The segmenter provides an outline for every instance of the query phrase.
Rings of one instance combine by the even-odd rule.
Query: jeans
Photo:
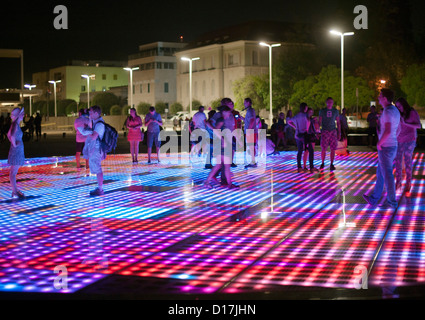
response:
[[[413,155],[416,145],[416,140],[411,142],[401,143],[398,144],[397,154],[395,160],[396,176],[396,180],[401,183],[402,179],[402,161],[404,157],[406,176],[406,184],[410,184],[412,179],[412,173]]]
[[[393,172],[393,162],[395,158],[397,151],[397,146],[392,147],[382,147],[382,150],[378,150],[378,165],[376,173],[376,177],[377,177],[374,190],[370,197],[371,201],[375,204],[379,201],[382,195],[383,191],[385,185],[387,192],[387,201],[391,206],[396,207],[397,205],[395,190],[395,184]]]

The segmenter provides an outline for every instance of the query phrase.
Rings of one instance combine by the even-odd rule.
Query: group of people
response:
[[[205,167],[211,170],[204,184],[208,188],[212,188],[214,183],[224,185],[231,189],[240,188],[232,182],[231,167],[236,167],[234,156],[238,144],[246,143],[248,163],[244,168],[253,168],[257,166],[256,160],[259,130],[261,126],[250,98],[244,100],[245,117],[235,110],[233,100],[224,97],[218,110],[210,110],[206,116],[202,105],[194,116],[189,131],[200,130],[201,134],[192,146],[192,154],[200,153],[201,136],[209,137],[210,144]],[[383,206],[396,207],[395,190],[402,187],[402,162],[404,158],[406,177],[405,191],[410,191],[412,176],[412,162],[417,136],[416,130],[421,128],[419,115],[402,97],[393,104],[394,94],[390,89],[382,89],[378,99],[383,108],[382,115],[378,115],[376,123],[378,158],[377,176],[374,191],[370,196],[364,195],[365,200],[371,205],[376,205],[381,197],[384,185],[387,190],[387,200]],[[321,153],[321,170],[323,170],[328,148],[330,148],[330,171],[335,170],[334,161],[337,142],[344,133],[340,112],[333,106],[334,101],[330,96],[326,101],[326,107],[320,110],[318,118],[314,116],[314,110],[305,103],[301,103],[298,114],[292,117],[287,117],[287,126],[293,128],[297,149],[297,164],[298,172],[319,172],[314,166],[314,148],[320,137]],[[88,112],[81,110],[75,122],[76,136],[76,153],[77,167],[80,167],[80,157],[82,152],[86,161],[86,167],[97,176],[98,187],[90,195],[103,195],[103,173],[101,163],[106,157],[100,146],[105,130],[105,126],[100,106],[92,106]],[[25,160],[20,123],[24,117],[23,109],[15,108],[11,113],[11,124],[7,134],[11,143],[8,160],[10,167],[10,180],[12,187],[12,197],[24,197],[23,193],[16,187],[16,177],[19,167],[23,165]],[[158,160],[160,163],[160,142],[159,135],[162,124],[161,116],[156,112],[154,107],[150,107],[149,112],[145,117],[144,124],[147,128],[148,162],[150,164],[152,147],[155,141]],[[140,130],[144,123],[133,107],[125,124],[129,130],[128,137],[133,163],[138,163],[139,143],[144,139],[144,133]],[[243,129],[244,141],[240,141],[231,133],[236,129]],[[393,163],[396,169],[396,179],[394,182]],[[306,168],[307,157],[310,168]],[[221,172],[221,183],[217,178]],[[212,166],[214,155],[216,165]],[[226,129],[229,134],[222,134]],[[219,148],[212,148],[218,144]]]

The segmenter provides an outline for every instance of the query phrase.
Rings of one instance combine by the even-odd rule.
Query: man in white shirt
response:
[[[373,193],[369,196],[363,195],[364,198],[370,205],[375,206],[379,201],[382,195],[385,184],[387,192],[387,200],[380,206],[384,208],[396,208],[398,204],[396,199],[394,175],[393,174],[393,164],[397,151],[397,133],[400,121],[400,111],[392,104],[394,97],[394,93],[388,89],[382,89],[378,99],[379,102],[384,109],[382,115],[378,121],[379,125],[377,149],[378,151],[378,167],[376,173],[377,177]]]
[[[101,161],[106,158],[106,154],[102,151],[101,146],[101,141],[103,138],[105,130],[105,127],[103,119],[101,116],[101,108],[98,106],[92,106],[89,111],[89,117],[91,121],[91,126],[87,126],[78,129],[83,135],[87,137],[83,151],[84,158],[89,160],[90,171],[92,174],[96,174],[97,178],[98,186],[95,190],[90,192],[91,197],[92,196],[104,195],[103,186],[103,173],[101,165]]]
[[[198,134],[198,139],[197,141],[193,141],[193,149],[192,151],[194,155],[199,154],[200,151],[203,143],[202,144],[202,140],[203,138],[208,136],[206,132],[206,120],[207,120],[206,116],[204,112],[204,106],[200,106],[197,113],[195,113],[192,119],[193,124],[194,126],[194,130],[201,130],[201,134]]]

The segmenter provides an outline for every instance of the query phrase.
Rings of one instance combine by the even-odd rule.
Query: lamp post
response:
[[[130,96],[130,103],[131,109],[133,106],[133,71],[138,70],[139,70],[139,67],[132,68],[128,67],[124,68],[123,69],[130,72],[130,89],[131,87]]]
[[[90,108],[90,87],[89,83],[90,79],[94,79],[94,76],[96,75],[89,75],[85,74],[80,76],[83,78],[86,78],[87,80],[87,107]]]
[[[344,37],[346,36],[350,36],[354,35],[354,32],[351,32],[343,33],[333,30],[331,30],[330,33],[341,37],[341,111],[343,110],[344,106]]]
[[[32,98],[30,94],[29,99],[30,104],[30,108],[29,113],[31,117],[32,114],[32,101],[31,97]],[[31,92],[32,88],[34,88],[36,87],[36,85],[25,84],[25,88],[28,88]]]
[[[54,85],[54,97],[55,113],[55,119],[57,116],[57,106],[56,91],[56,84],[61,82],[61,80],[53,81],[54,80],[48,82]]]
[[[190,91],[189,95],[190,103],[189,102],[190,108],[190,112],[189,117],[191,116],[192,112],[192,62],[201,59],[198,57],[194,58],[190,58],[182,57],[181,60],[190,62],[189,63],[189,83]]]
[[[271,45],[263,42],[260,42],[260,46],[264,46],[269,48],[269,83],[270,94],[269,92],[270,100],[270,112],[269,119],[270,127],[272,124],[273,117],[272,106],[272,48],[281,46],[281,44],[280,43],[272,44]]]

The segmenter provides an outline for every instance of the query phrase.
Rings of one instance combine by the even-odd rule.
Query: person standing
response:
[[[397,133],[400,122],[400,111],[392,104],[394,97],[394,92],[385,88],[381,90],[378,100],[381,105],[384,109],[382,115],[379,120],[378,143],[377,142],[378,158],[378,165],[376,173],[376,179],[374,191],[369,196],[365,194],[363,196],[369,205],[375,206],[380,199],[385,185],[387,192],[387,199],[381,207],[388,208],[396,208],[397,206],[394,177],[393,172],[393,162],[397,153]]]
[[[376,111],[376,107],[372,105],[370,108],[370,112],[367,117],[367,121],[369,125],[368,130],[368,135],[369,147],[371,147],[376,144],[375,143],[377,132],[378,113]]]
[[[286,145],[291,144],[295,144],[296,146],[295,135],[295,131],[293,127],[289,125],[286,125],[285,128],[284,137],[285,135],[285,143]],[[289,121],[293,116],[292,110],[288,110],[286,116],[286,122],[288,123]]]
[[[224,124],[224,128],[229,129],[232,134],[236,128],[236,124],[237,124],[235,117],[234,102],[229,98],[223,98],[221,101],[221,105],[229,107],[231,111],[231,114],[226,118],[224,118],[225,123]],[[232,160],[231,167],[237,167],[237,166],[234,162],[234,154],[236,150],[236,145],[237,141],[236,137],[232,137]]]
[[[306,113],[307,117],[307,118],[310,122],[310,125],[307,131],[305,141],[306,144],[304,152],[303,161],[303,169],[304,171],[308,171],[307,166],[306,168],[307,158],[309,158],[310,164],[313,163],[314,159],[314,154],[312,158],[311,153],[312,149],[314,153],[315,143],[316,145],[317,136],[319,128],[318,124],[318,120],[314,115],[314,111],[312,108],[308,108]],[[317,172],[318,170],[313,166],[310,170],[311,173]]]
[[[79,112],[79,116],[74,122],[74,127],[76,131],[76,167],[79,168],[81,167],[80,162],[80,157],[83,150],[87,137],[82,134],[79,130],[79,128],[83,128],[89,125],[90,121],[89,119],[89,115],[87,114],[86,113],[84,109],[80,109]],[[86,169],[89,169],[89,162],[87,158],[86,161]]]
[[[395,104],[401,115],[400,120],[400,129],[397,138],[397,153],[395,158],[396,178],[396,190],[401,188],[402,184],[402,161],[404,158],[406,178],[406,182],[405,191],[410,193],[412,176],[413,154],[416,146],[417,134],[417,129],[421,129],[421,124],[419,115],[416,110],[413,109],[404,98],[399,98]]]
[[[41,138],[41,126],[42,118],[39,111],[37,111],[36,116],[34,120],[34,124],[36,133],[37,141]]]
[[[255,110],[252,106],[252,101],[249,97],[244,100],[244,105],[246,113],[244,120],[244,130],[246,140],[247,152],[249,152],[251,157],[251,162],[244,167],[246,168],[253,167],[257,167],[255,156],[256,156],[255,147],[258,142],[258,130],[256,124],[256,114]]]
[[[300,103],[300,112],[296,116],[291,118],[288,122],[288,124],[295,129],[295,137],[297,145],[298,151],[297,156],[297,160],[298,174],[304,171],[301,163],[303,151],[308,147],[309,152],[310,156],[309,160],[311,173],[312,173],[318,170],[314,168],[313,159],[314,161],[314,151],[312,148],[312,144],[307,142],[306,138],[307,138],[308,131],[310,127],[310,120],[307,116],[307,111],[308,107],[306,103]]]
[[[20,166],[24,165],[25,159],[24,150],[24,146],[22,138],[23,137],[23,133],[20,127],[20,124],[24,117],[24,108],[16,108],[12,110],[10,117],[11,117],[11,124],[7,134],[7,136],[11,144],[8,156],[8,164],[11,166],[9,175],[10,181],[12,188],[12,198],[18,197],[19,198],[25,198],[24,194],[20,191],[17,187],[16,177]]]
[[[151,162],[151,155],[153,143],[155,142],[158,163],[160,163],[160,148],[161,144],[159,138],[160,131],[160,127],[163,123],[162,120],[161,115],[156,112],[155,107],[151,106],[149,109],[149,113],[145,116],[145,125],[147,128],[147,138],[148,160],[148,164],[152,163]]]
[[[193,152],[194,154],[198,154],[200,153],[202,149],[201,149],[203,144],[202,141],[205,136],[206,128],[206,123],[207,119],[205,113],[204,114],[205,107],[203,106],[199,106],[198,111],[193,115],[192,120],[193,126],[193,130],[197,130],[199,129],[202,133],[202,135],[198,137],[198,141],[196,141],[193,148]]]
[[[337,109],[333,107],[334,101],[330,96],[326,101],[326,108],[319,110],[319,124],[321,127],[321,149],[322,147],[321,156],[322,163],[320,169],[324,169],[324,164],[328,147],[330,147],[330,171],[336,170],[334,165],[335,151],[337,147],[337,142],[340,138],[341,133],[341,129],[339,117],[339,113]]]
[[[141,117],[137,115],[136,108],[130,108],[130,114],[127,118],[126,122],[126,126],[128,130],[127,140],[129,141],[130,145],[130,150],[132,157],[132,163],[138,163],[139,144],[143,139],[141,128],[143,124]]]
[[[90,125],[78,129],[83,135],[87,136],[84,147],[83,152],[83,157],[89,161],[89,165],[91,174],[95,174],[97,178],[98,187],[93,191],[89,192],[91,196],[98,196],[104,194],[103,187],[103,170],[100,162],[106,158],[106,154],[102,151],[101,146],[101,141],[103,138],[105,131],[105,127],[103,119],[101,116],[102,112],[99,106],[95,105],[89,109],[89,113]]]

